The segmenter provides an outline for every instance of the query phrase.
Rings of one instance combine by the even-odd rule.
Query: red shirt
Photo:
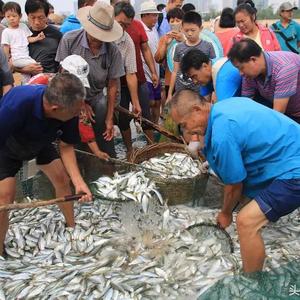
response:
[[[128,34],[129,34],[133,41],[135,46],[136,55],[137,71],[137,77],[139,84],[142,84],[146,82],[146,79],[143,67],[141,48],[143,43],[148,42],[148,38],[144,28],[140,21],[136,20],[133,20],[131,24],[126,30]]]
[[[263,50],[266,51],[280,51],[281,49],[280,45],[278,41],[274,32],[270,29],[259,23],[256,24],[260,33],[260,38]],[[232,45],[237,42],[244,38],[244,34],[240,31],[231,39],[231,44],[229,47],[231,48]]]

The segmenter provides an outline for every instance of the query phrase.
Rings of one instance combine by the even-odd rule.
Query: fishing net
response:
[[[298,259],[280,267],[272,269],[268,272],[261,272],[249,275],[239,275],[227,277],[217,283],[197,299],[202,300],[236,299],[250,300],[255,299],[300,299],[300,259]]]
[[[217,242],[221,245],[220,250],[224,253],[234,253],[234,245],[232,240],[230,236],[227,232],[227,231],[221,228],[216,224],[209,223],[205,222],[197,224],[194,224],[188,227],[187,229],[194,237],[197,242],[200,243],[206,240],[211,239],[214,241],[219,241]]]
[[[198,299],[204,300],[219,299],[244,299],[248,300],[257,299],[300,299],[300,256],[299,252],[300,246],[300,208],[292,213],[283,217],[275,223],[268,224],[262,231],[267,256],[264,265],[264,271],[246,275],[241,272],[233,276],[228,276],[219,281],[200,295]]]

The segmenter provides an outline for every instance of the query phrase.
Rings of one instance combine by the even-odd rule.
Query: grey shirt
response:
[[[13,85],[14,81],[13,76],[8,65],[7,59],[1,47],[0,50],[0,81],[1,79],[0,88],[0,97],[2,97],[3,92],[2,90],[3,86],[9,85]]]
[[[176,62],[180,63],[182,58],[189,50],[194,49],[199,49],[211,59],[215,58],[216,57],[214,49],[212,44],[206,41],[202,40],[200,40],[200,41],[197,45],[193,46],[189,46],[184,42],[179,43],[176,47],[174,54],[174,62]],[[176,76],[176,80],[175,89],[177,91],[179,91],[183,89],[190,89],[198,93],[200,89],[200,85],[196,84],[192,83],[194,82],[184,80],[181,71],[179,70]]]
[[[56,61],[60,62],[69,55],[76,54],[81,56],[88,62],[90,69],[88,77],[90,87],[87,91],[87,101],[92,101],[102,98],[103,88],[106,87],[109,79],[118,79],[125,74],[124,71],[124,66],[121,54],[117,47],[114,43],[103,43],[98,55],[94,55],[91,51],[88,44],[86,33],[84,29],[80,29],[78,30],[70,31],[63,36],[59,45],[56,56]]]

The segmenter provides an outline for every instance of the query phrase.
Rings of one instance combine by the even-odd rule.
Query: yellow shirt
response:
[[[261,38],[260,31],[258,31],[256,36],[254,37],[250,37],[252,36],[245,35],[245,37],[253,40],[263,49],[262,43],[261,42]]]

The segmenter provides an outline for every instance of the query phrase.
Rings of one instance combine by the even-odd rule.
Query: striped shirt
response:
[[[289,100],[285,114],[292,117],[300,117],[300,56],[291,52],[277,51],[275,52],[264,52],[267,69],[267,75],[264,79],[260,76],[254,79],[251,79],[247,77],[243,77],[242,92],[242,96],[249,97],[254,97],[257,92],[269,102],[273,104],[274,99],[289,98]]]

